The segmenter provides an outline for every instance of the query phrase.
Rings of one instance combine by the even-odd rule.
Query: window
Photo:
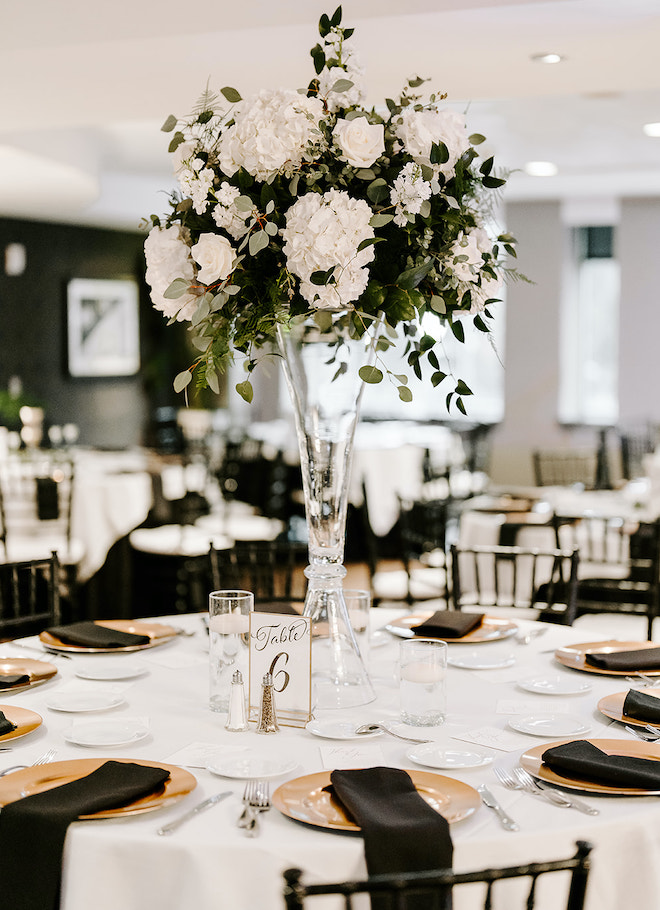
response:
[[[562,300],[560,334],[559,420],[564,423],[606,426],[616,424],[618,417],[618,325],[620,280],[618,263],[614,257],[614,229],[609,226],[572,228],[568,289]]]

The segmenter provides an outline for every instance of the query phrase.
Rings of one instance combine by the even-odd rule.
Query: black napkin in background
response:
[[[655,790],[660,790],[660,761],[625,755],[609,755],[586,740],[575,740],[546,750],[542,756],[543,762],[556,773],[569,777],[582,779],[609,786]]]
[[[454,638],[461,638],[479,626],[483,622],[484,614],[466,613],[451,611],[437,611],[425,621],[411,628],[415,635],[421,637]]]
[[[622,715],[655,724],[660,723],[660,698],[630,689],[624,700]]]
[[[5,689],[27,684],[30,682],[30,678],[29,674],[0,674],[0,689]]]
[[[11,732],[18,727],[10,721],[6,717],[2,711],[0,711],[0,736],[3,736]]]
[[[332,788],[335,795],[362,830],[365,846],[365,857],[369,875],[388,873],[452,869],[453,846],[447,820],[437,812],[419,795],[409,774],[404,770],[386,767],[375,767],[355,770],[336,770],[331,773]],[[416,896],[410,898],[411,909],[421,910],[434,899]],[[374,895],[371,902],[374,909],[390,906],[387,898]],[[452,905],[448,894],[446,906]]]
[[[36,486],[37,514],[39,520],[48,521],[57,520],[60,515],[57,481],[51,477],[36,477]]]
[[[0,813],[0,880],[4,905],[12,910],[58,910],[62,869],[62,855],[68,826],[80,816],[121,807],[161,789],[169,777],[169,772],[163,769],[132,763],[108,761],[87,776],[45,792],[26,797],[5,805]]]
[[[634,650],[620,651],[605,653],[595,653],[585,652],[585,664],[603,669],[623,671],[644,670],[655,670],[660,669],[660,647],[658,648],[642,648]]]
[[[76,645],[85,647],[110,648],[128,647],[143,644],[148,644],[150,640],[149,636],[118,631],[89,621],[85,621],[62,626],[48,628],[47,632],[64,644]]]

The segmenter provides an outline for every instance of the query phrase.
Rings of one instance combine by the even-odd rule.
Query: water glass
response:
[[[360,651],[361,656],[364,663],[368,663],[369,625],[369,619],[371,603],[371,594],[369,590],[351,589],[344,589],[343,593],[352,630]]]
[[[212,711],[227,713],[229,706],[232,676],[235,670],[240,670],[244,678],[247,678],[249,647],[249,615],[255,606],[252,592],[240,590],[219,590],[209,594],[209,659],[210,681],[209,704]]]
[[[435,726],[443,723],[446,716],[446,693],[447,645],[444,641],[425,639],[408,639],[401,642],[399,666],[400,676],[400,705],[402,722],[416,726]]]

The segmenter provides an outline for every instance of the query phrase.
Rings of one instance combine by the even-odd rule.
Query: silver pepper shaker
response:
[[[247,730],[248,726],[243,679],[241,670],[236,670],[233,674],[230,688],[229,705],[225,729],[231,732],[243,732]]]
[[[263,678],[261,699],[260,716],[256,733],[274,733],[279,732],[275,709],[272,673],[266,673]]]

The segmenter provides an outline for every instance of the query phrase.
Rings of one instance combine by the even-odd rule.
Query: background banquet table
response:
[[[0,695],[1,703],[37,710],[44,722],[38,729],[13,743],[0,766],[33,761],[48,747],[58,748],[56,760],[99,756],[141,759],[185,765],[197,777],[198,787],[180,803],[159,811],[120,819],[76,823],[70,828],[65,847],[62,910],[142,910],[146,907],[248,910],[281,910],[281,871],[291,866],[300,866],[311,880],[343,880],[365,874],[362,838],[319,829],[291,820],[274,808],[261,818],[261,835],[249,840],[236,827],[244,781],[219,777],[197,765],[200,755],[215,756],[230,748],[297,761],[297,766],[272,785],[324,769],[322,754],[353,743],[319,738],[305,730],[283,727],[280,733],[261,737],[253,731],[234,735],[224,730],[224,715],[213,714],[207,707],[207,637],[200,614],[188,614],[171,621],[193,633],[158,647],[122,655],[74,655],[72,659],[50,658],[60,672],[52,680],[32,689]],[[493,813],[483,807],[452,827],[455,869],[466,870],[570,855],[576,839],[587,839],[596,846],[586,908],[608,910],[633,905],[639,910],[655,910],[660,904],[660,808],[656,797],[610,797],[587,795],[586,801],[602,810],[594,817],[553,806],[527,794],[505,790],[497,782],[492,768],[513,766],[522,752],[545,741],[539,738],[509,731],[516,739],[512,752],[477,746],[494,757],[493,765],[456,771],[437,771],[476,787],[485,782],[520,825],[520,833],[504,832]],[[581,629],[545,625],[546,632],[527,646],[510,639],[470,646],[453,644],[449,655],[476,653],[494,659],[512,654],[516,663],[500,670],[468,670],[450,666],[448,676],[448,717],[445,725],[434,729],[408,728],[454,748],[475,748],[456,738],[476,729],[506,730],[511,711],[527,714],[566,711],[590,724],[589,737],[631,739],[623,728],[597,711],[599,698],[628,688],[623,679],[571,671],[554,660],[555,647],[598,639]],[[377,719],[398,720],[398,692],[394,668],[399,642],[381,627],[401,612],[372,609],[372,643],[368,661],[379,698],[375,703],[348,711],[325,712],[325,716],[362,722]],[[148,718],[150,735],[134,745],[100,749],[74,745],[64,740],[68,729],[90,719]],[[74,691],[95,692],[109,688],[124,695],[125,703],[101,714],[70,714],[48,708],[51,697]],[[583,695],[553,696],[532,694],[516,686],[519,679],[549,673],[590,683],[592,690]],[[386,735],[359,743],[369,762],[427,771],[406,757],[409,746]],[[129,681],[107,683],[78,678],[75,673],[108,661],[138,662],[147,673]],[[158,837],[157,829],[206,797],[227,789],[233,795],[167,837]],[[1,644],[0,656],[28,657],[28,652],[10,643]],[[457,899],[456,910],[471,910],[470,897]],[[22,643],[40,647],[38,639],[24,639]],[[519,620],[520,628],[528,628],[529,620]],[[551,899],[540,910],[556,906]]]

